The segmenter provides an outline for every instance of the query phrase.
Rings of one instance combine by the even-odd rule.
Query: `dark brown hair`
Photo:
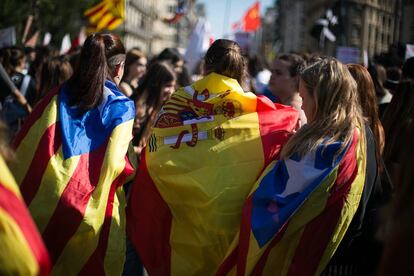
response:
[[[81,111],[86,111],[96,106],[101,102],[103,95],[103,88],[106,79],[112,79],[113,72],[117,66],[125,60],[125,49],[119,37],[113,34],[107,33],[97,33],[89,36],[84,43],[80,56],[79,66],[68,83],[72,94],[71,105],[78,105]]]
[[[52,58],[45,63],[42,67],[40,76],[39,89],[37,99],[34,101],[39,101],[53,88],[61,84],[70,78],[73,74],[73,70],[71,65],[66,56],[62,56]]]
[[[16,67],[20,66],[25,57],[24,51],[23,49],[16,46],[14,46],[7,49],[6,49],[3,61],[4,67],[6,71],[9,75],[13,75],[16,71],[15,72]]]
[[[300,73],[304,68],[306,64],[304,59],[300,56],[296,54],[283,54],[279,56],[276,59],[285,61],[289,63],[289,72],[291,77],[295,77],[299,75]]]
[[[386,136],[385,136],[384,159],[387,169],[392,163],[401,165],[401,156],[405,150],[405,145],[401,142],[406,134],[414,124],[414,81],[410,80],[405,80],[400,82],[393,97],[386,110],[382,119]],[[395,173],[391,172],[392,176]]]
[[[162,93],[161,88],[166,84],[173,81],[177,79],[175,72],[169,64],[165,62],[156,62],[151,65],[146,73],[143,77],[141,82],[133,98],[136,101],[140,100],[141,97],[146,96],[145,104],[151,109],[155,110],[159,110],[162,104]]]
[[[163,92],[162,90],[163,86],[177,79],[176,74],[172,67],[166,62],[156,62],[151,65],[146,73],[142,78],[142,82],[138,87],[136,92],[133,94],[132,99],[134,100],[136,108],[136,119],[140,116],[148,118],[147,119],[143,126],[139,131],[139,133],[135,133],[133,143],[136,145],[142,144],[148,137],[150,129],[154,122],[156,115],[159,111],[163,103]],[[145,114],[138,114],[143,108],[145,104]]]
[[[374,86],[376,93],[377,98],[383,97],[383,96],[387,94],[383,86],[383,81],[385,81],[386,77],[386,75],[384,67],[380,65],[376,65],[372,64],[368,67],[368,72],[370,73]]]
[[[205,63],[205,70],[206,74],[213,72],[235,79],[241,84],[243,83],[246,77],[246,59],[242,56],[240,46],[235,42],[230,40],[224,39],[218,39],[211,45],[206,54],[204,59]]]
[[[129,67],[134,63],[140,59],[142,58],[146,58],[145,54],[143,52],[136,49],[131,49],[133,50],[128,51],[126,55],[125,64],[124,78],[127,78],[129,73]]]
[[[384,139],[385,139],[384,130],[378,115],[378,107],[376,101],[376,94],[374,84],[370,75],[367,69],[361,65],[355,64],[347,65],[348,69],[355,80],[357,84],[358,99],[363,113],[363,116],[367,119],[369,126],[373,132],[376,142],[376,158],[379,163],[383,151],[385,142]]]

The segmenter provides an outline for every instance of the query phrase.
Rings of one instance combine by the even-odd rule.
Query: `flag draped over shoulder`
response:
[[[325,146],[321,145],[314,151],[301,158],[294,156],[288,159],[272,162],[258,180],[249,196],[243,209],[242,221],[238,238],[233,244],[217,275],[228,275],[234,273],[238,275],[320,275],[330,260],[346,232],[359,205],[365,181],[366,155],[365,137],[360,137],[356,130],[352,142],[336,156],[343,143],[339,142]]]
[[[190,86],[178,90],[164,105],[157,119],[147,144],[135,183],[132,188],[127,210],[127,228],[129,237],[137,249],[145,267],[151,275],[212,275],[218,270],[239,230],[243,204],[264,168],[278,156],[281,147],[287,140],[298,123],[298,112],[290,107],[271,103],[267,98],[244,92],[236,80],[212,72],[206,77]]]
[[[100,3],[92,7],[84,12],[84,15],[88,18],[90,25],[87,29],[88,33],[98,32],[105,29],[109,30],[113,30],[123,23],[125,16],[125,0],[103,0]]]
[[[22,198],[18,187],[13,177],[0,155],[0,275],[48,275],[50,271],[50,261],[49,256],[38,231],[26,207]]]
[[[125,177],[134,171],[126,157],[127,148],[132,136],[133,119],[135,114],[134,104],[119,91],[113,82],[106,81],[103,93],[103,100],[97,107],[81,114],[77,107],[69,105],[69,96],[71,92],[66,83],[50,93],[37,106],[15,140],[15,146],[18,163],[14,166],[13,170],[25,201],[40,231],[51,256],[53,265],[52,273],[56,275],[72,275],[76,274],[95,275],[120,275],[123,267],[125,247],[124,211],[125,203],[122,187]]]

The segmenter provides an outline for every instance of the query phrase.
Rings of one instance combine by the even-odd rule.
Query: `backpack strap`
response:
[[[26,93],[31,79],[30,74],[29,76],[28,74],[24,76],[22,83],[20,87],[20,91],[25,97],[26,95]]]

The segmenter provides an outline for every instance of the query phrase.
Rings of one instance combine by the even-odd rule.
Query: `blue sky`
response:
[[[223,30],[227,33],[231,32],[231,24],[241,19],[244,15],[248,8],[254,4],[256,0],[197,0],[196,3],[204,3],[206,7],[207,18],[211,25],[214,38],[217,39],[223,37]],[[275,0],[260,0],[261,11],[261,15],[263,15],[267,7],[272,6]],[[230,6],[230,11],[225,19],[226,6],[228,2]],[[227,23],[225,27],[225,22]]]

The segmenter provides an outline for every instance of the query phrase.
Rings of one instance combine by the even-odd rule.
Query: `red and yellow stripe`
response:
[[[235,274],[240,275],[317,275],[321,274],[338,247],[358,207],[364,185],[366,163],[365,154],[366,150],[365,139],[355,134],[351,145],[340,164],[333,171],[310,196],[296,214],[283,226],[272,240],[262,247],[258,245],[250,229],[252,208],[252,193],[249,197],[243,210],[243,217],[238,238],[233,244],[225,260],[219,269],[217,275]],[[276,164],[275,160],[265,171],[257,183],[254,191],[261,180]]]
[[[213,73],[192,85],[192,91],[209,91],[202,97],[189,96],[189,92],[181,89],[174,94],[171,101],[166,102],[165,107],[176,107],[174,111],[163,109],[165,116],[175,117],[182,112],[206,110],[213,110],[213,114],[209,114],[213,119],[192,126],[187,124],[170,127],[154,127],[153,132],[159,146],[153,152],[146,148],[136,179],[131,191],[128,207],[128,226],[129,236],[139,252],[142,261],[150,275],[211,275],[215,273],[222,262],[239,230],[242,207],[257,178],[269,162],[277,157],[282,146],[296,127],[298,116],[297,112],[291,108],[279,105],[275,105],[265,98],[260,98],[251,93],[244,93],[236,80]],[[180,137],[180,133],[188,132],[192,135],[194,128],[199,133],[213,133],[212,136],[189,145],[184,142],[179,148],[174,148],[169,144],[165,144],[163,140],[172,137]],[[225,114],[222,107],[230,101],[237,110]],[[181,99],[189,99],[184,106]],[[205,98],[202,104],[200,98]]]
[[[132,120],[128,121],[117,126],[104,144],[94,151],[64,159],[62,151],[62,142],[60,126],[58,119],[58,96],[56,90],[46,97],[44,101],[37,106],[32,115],[15,142],[17,159],[22,161],[11,168],[18,177],[17,181],[20,185],[23,196],[49,250],[53,264],[53,274],[60,275],[85,274],[92,275],[119,275],[123,269],[125,250],[125,219],[124,214],[125,200],[121,186],[126,177],[134,171],[125,157],[129,142],[132,137]]]
[[[39,233],[23,201],[16,183],[3,159],[0,156],[0,242],[1,246],[0,255],[0,275],[48,275],[50,271],[50,259]]]
[[[125,16],[125,5],[124,0],[103,0],[103,1],[91,8],[85,11],[84,14],[89,19],[90,25],[87,32],[98,32],[105,29],[112,30],[116,28],[124,22]]]

